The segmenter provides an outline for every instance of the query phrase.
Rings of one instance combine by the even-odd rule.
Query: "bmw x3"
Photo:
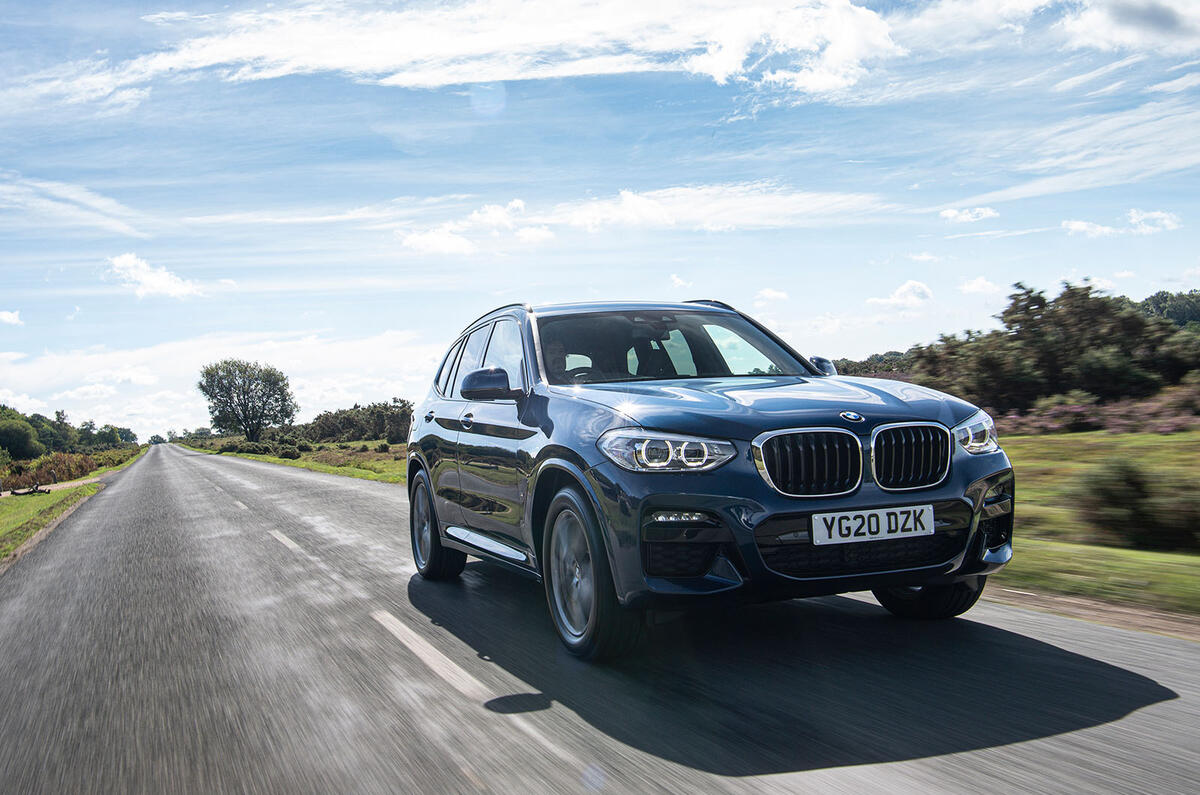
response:
[[[599,303],[500,307],[470,324],[451,345],[414,420],[408,450],[411,546],[420,576],[434,580],[460,576],[468,554],[510,566],[543,582],[553,625],[569,652],[589,660],[618,656],[637,644],[648,610],[671,612],[715,603],[768,601],[870,590],[885,609],[903,618],[941,619],[960,615],[977,602],[987,577],[1012,559],[1014,474],[988,414],[963,400],[913,383],[840,375],[828,359],[803,356],[754,319],[717,300],[680,303]]]

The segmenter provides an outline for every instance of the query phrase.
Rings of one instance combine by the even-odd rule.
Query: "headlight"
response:
[[[671,472],[712,470],[736,456],[736,449],[731,442],[644,430],[639,428],[619,428],[607,432],[601,436],[597,443],[600,450],[619,466],[628,470],[642,472]]]
[[[993,419],[985,412],[980,410],[965,421],[956,426],[952,432],[956,441],[969,453],[978,454],[994,452],[999,449],[998,438]]]

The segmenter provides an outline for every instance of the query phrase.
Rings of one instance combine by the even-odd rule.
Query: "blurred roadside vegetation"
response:
[[[52,419],[37,413],[27,415],[0,404],[0,490],[23,489],[82,478],[123,464],[144,449],[137,445],[137,435],[128,428],[106,425],[99,427],[91,419],[75,427],[61,410]]]
[[[86,484],[77,487],[0,500],[0,562],[4,561],[27,540],[77,502],[96,493],[100,488],[101,484]]]

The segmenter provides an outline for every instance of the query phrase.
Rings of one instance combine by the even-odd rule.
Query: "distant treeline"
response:
[[[107,424],[99,427],[89,419],[76,427],[70,423],[65,412],[57,410],[53,419],[37,413],[26,415],[5,405],[0,405],[0,459],[19,460],[35,459],[48,452],[85,453],[134,445],[137,441],[137,436],[131,429]]]
[[[1182,293],[1159,292],[1140,302],[1098,294],[1090,285],[1066,285],[1053,299],[1018,282],[1006,308],[997,316],[1004,328],[986,332],[968,331],[960,335],[944,335],[933,344],[873,355],[861,361],[837,360],[838,370],[844,374],[900,378],[946,391],[1008,417],[1010,426],[1021,431],[1075,430],[1109,426],[1133,411],[1152,423],[1169,419],[1167,430],[1194,426],[1200,398],[1200,289]],[[1049,415],[1049,422],[1022,427],[1021,420],[1035,420]],[[1150,401],[1136,409],[1130,401]]]
[[[391,402],[379,402],[319,413],[311,422],[270,429],[262,436],[265,442],[280,441],[286,445],[306,441],[311,443],[383,440],[392,445],[406,441],[411,424],[413,407],[410,401],[393,396]],[[207,439],[213,435],[210,428],[199,428],[191,431],[185,430],[178,434],[169,431],[170,438]]]

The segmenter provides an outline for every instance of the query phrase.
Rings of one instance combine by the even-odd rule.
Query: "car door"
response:
[[[420,449],[428,465],[436,513],[443,528],[463,524],[462,495],[458,465],[458,448],[462,416],[468,405],[457,392],[464,373],[479,367],[492,325],[487,323],[463,338],[451,353],[439,374],[432,399],[427,405],[425,414],[415,420],[422,425]]]
[[[462,430],[459,436],[459,470],[463,499],[463,515],[468,527],[524,555],[526,563],[532,564],[535,556],[523,531],[524,506],[533,459],[532,451],[538,440],[533,438],[540,432],[536,424],[522,422],[522,414],[528,402],[523,398],[469,402],[461,419]],[[497,321],[481,366],[501,368],[507,372],[511,388],[525,390],[528,384],[522,330],[516,319],[505,318]]]

